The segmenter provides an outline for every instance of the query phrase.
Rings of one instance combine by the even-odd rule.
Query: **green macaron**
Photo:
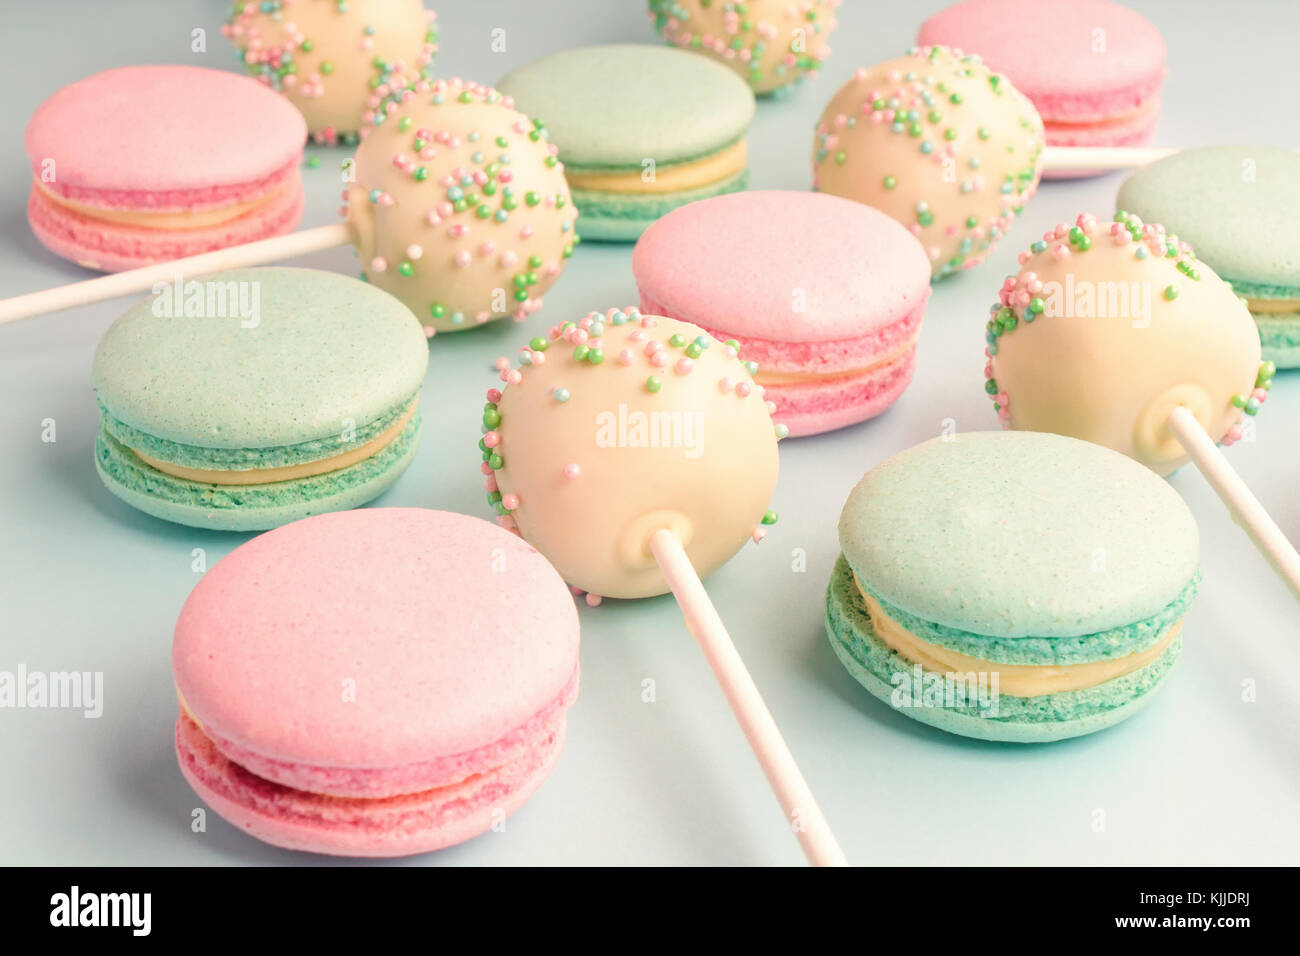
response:
[[[688,202],[745,188],[748,176],[744,142],[755,110],[755,99],[745,81],[725,66],[682,50],[647,45],[619,44],[565,50],[508,73],[497,86],[525,113],[544,122],[561,159],[579,215],[579,228],[584,239],[634,241],[655,219]]]
[[[413,459],[421,423],[417,403],[428,361],[427,339],[418,320],[401,302],[381,290],[339,274],[308,269],[257,268],[164,286],[116,320],[99,342],[92,372],[102,423],[95,445],[96,467],[107,489],[129,504],[156,517],[191,526],[225,530],[262,530],[317,513],[357,507],[385,491]]]
[[[1198,586],[1199,539],[1196,524],[1181,497],[1154,473],[1124,455],[1083,441],[1045,433],[1011,431],[949,435],[912,447],[868,472],[848,497],[838,532],[842,551],[827,591],[826,625],[833,649],[844,665],[870,692],[907,716],[943,730],[975,738],[1020,742],[1053,741],[1108,728],[1144,705],[1164,682],[1181,649],[1181,626]]]
[[[1120,188],[1118,206],[1148,222],[1159,223],[1195,248],[1197,255],[1233,286],[1234,291],[1246,300],[1259,328],[1263,357],[1281,368],[1300,367],[1300,153],[1278,148],[1255,146],[1217,146],[1182,150],[1135,172]]]

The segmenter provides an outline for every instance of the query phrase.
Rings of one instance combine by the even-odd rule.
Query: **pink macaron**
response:
[[[198,66],[128,66],[99,73],[60,89],[39,106],[28,123],[25,143],[33,177],[27,217],[38,239],[57,254],[89,268],[116,271],[205,252],[292,231],[302,218],[303,196],[300,167],[307,127],[300,113],[284,99],[250,77]]]
[[[1136,146],[1150,143],[1159,113],[1160,91],[1165,75],[1165,46],[1159,30],[1139,13],[1107,0],[964,0],[925,20],[918,33],[918,44],[941,44],[979,55],[989,68],[1003,74],[1034,103],[1044,122],[1047,143],[1052,146]]]
[[[914,373],[916,338],[930,292],[931,267],[923,247],[902,224],[868,206],[828,194],[788,191],[754,191],[718,196],[681,207],[654,223],[643,235],[633,252],[633,268],[643,311],[693,322],[721,340],[736,340],[743,355],[757,364],[755,379],[774,408],[773,417],[795,436],[816,434],[864,421],[887,409],[905,389]]]
[[[265,842],[296,850],[357,857],[400,856],[439,849],[478,836],[521,807],[548,776],[561,751],[567,710],[577,694],[579,626],[571,595],[552,566],[519,537],[478,518],[425,509],[389,508],[324,514],[281,527],[243,544],[206,573],[181,610],[173,641],[173,669],[181,707],[175,742],[182,773],[201,798],[225,820]]]

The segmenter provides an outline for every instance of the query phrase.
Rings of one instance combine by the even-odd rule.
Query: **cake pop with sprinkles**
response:
[[[940,277],[980,264],[1037,189],[1042,169],[1044,127],[1035,107],[1002,76],[989,71],[976,56],[959,55],[941,46],[914,49],[902,57],[860,70],[831,100],[816,128],[813,153],[814,189],[862,202],[887,213],[908,228],[924,245],[935,276]]]
[[[1057,224],[1019,256],[1021,270],[1004,281],[986,329],[986,390],[1004,427],[1069,435],[1119,450],[1165,476],[1190,459],[1168,424],[1174,408],[1185,406],[1210,436],[1227,445],[1239,439],[1266,398],[1275,372],[1272,362],[1262,362],[1259,337],[1246,305],[1211,268],[1197,259],[1191,247],[1160,227],[1121,210],[1111,222],[1084,213],[1072,224]]]
[[[837,25],[835,13],[842,0],[748,0],[744,2],[717,2],[713,0],[649,0],[649,14],[656,29],[670,44],[707,55],[727,65],[747,81],[756,94],[784,94],[807,75],[814,74],[831,52],[826,40]]]
[[[375,109],[355,157],[344,212],[353,231],[364,278],[401,299],[423,321],[427,332],[464,330],[507,315],[521,321],[541,306],[543,295],[556,280],[579,240],[574,227],[577,216],[555,147],[548,142],[544,125],[515,110],[511,99],[490,88],[455,78],[421,81],[389,94]]]
[[[437,17],[417,0],[251,0],[235,3],[222,32],[236,47],[248,72],[282,93],[303,113],[315,142],[355,144],[366,114],[375,108],[388,90],[406,85],[425,75],[438,49]]]
[[[777,517],[768,507],[777,477],[777,441],[786,431],[771,421],[771,407],[752,378],[757,367],[740,359],[736,342],[721,343],[692,324],[627,308],[596,312],[555,327],[520,350],[518,366],[503,358],[498,363],[502,387],[489,390],[483,414],[482,465],[489,501],[502,525],[518,532],[552,562],[571,586],[595,605],[601,597],[638,598],[666,593],[670,589],[648,546],[652,534],[666,528],[679,539],[698,575],[705,578],[733,556],[747,540],[760,540]]]

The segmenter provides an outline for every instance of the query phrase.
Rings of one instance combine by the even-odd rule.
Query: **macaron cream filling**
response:
[[[571,188],[600,192],[653,194],[694,190],[725,181],[744,172],[747,166],[747,150],[746,139],[742,138],[723,149],[700,158],[658,167],[648,176],[648,168],[600,170],[576,168],[571,164],[566,166],[566,178]]]
[[[1171,623],[1162,620],[1152,629],[1159,639],[1143,649],[1115,657],[1083,662],[1048,665],[1014,664],[967,655],[922,639],[890,616],[854,575],[854,579],[870,618],[875,636],[899,655],[931,672],[964,674],[968,673],[997,674],[999,692],[1018,697],[1034,697],[1090,688],[1133,672],[1151,663],[1171,645],[1180,633],[1183,622],[1181,616]]]
[[[33,187],[43,200],[76,215],[96,221],[148,229],[171,230],[204,229],[230,222],[252,212],[270,207],[288,187],[286,179],[278,179],[269,187],[247,198],[214,206],[185,209],[110,208],[68,198],[52,191],[41,180],[33,179]]]
[[[354,430],[354,434],[341,429],[337,434],[293,445],[268,448],[209,448],[175,442],[149,435],[115,418],[101,402],[100,407],[103,432],[149,467],[176,478],[210,484],[249,485],[301,479],[340,470],[377,455],[403,435],[413,423],[417,425],[418,395],[393,412]]]
[[[182,694],[177,692],[181,713],[178,725],[178,737],[199,735],[239,770],[267,784],[338,800],[354,800],[371,806],[374,802],[454,787],[485,776],[509,771],[511,765],[528,763],[530,756],[549,740],[563,735],[566,712],[576,699],[580,674],[576,668],[558,696],[518,727],[497,740],[465,752],[431,756],[426,760],[390,767],[317,766],[267,755],[210,731],[189,708]]]

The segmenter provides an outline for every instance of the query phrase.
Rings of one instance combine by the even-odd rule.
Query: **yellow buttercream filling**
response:
[[[57,195],[38,180],[34,180],[34,186],[52,203],[88,218],[144,228],[168,230],[186,230],[206,228],[228,222],[272,201],[283,188],[281,184],[251,200],[203,210],[184,211],[115,210],[92,206]]]
[[[1016,697],[1032,697],[1090,688],[1137,670],[1155,660],[1175,639],[1182,627],[1181,619],[1171,625],[1157,643],[1141,651],[1120,657],[1098,661],[1058,666],[1006,664],[970,657],[922,640],[884,613],[879,603],[862,589],[854,575],[871,620],[875,635],[895,652],[928,671],[941,674],[974,672],[997,676],[997,691]]]
[[[914,334],[892,351],[868,365],[855,368],[827,373],[807,372],[766,371],[761,368],[754,376],[754,381],[762,387],[805,384],[813,382],[823,383],[852,378],[867,374],[900,359],[915,347],[917,336]]]
[[[418,398],[408,408],[399,419],[374,438],[362,445],[343,453],[315,461],[280,467],[239,470],[210,470],[191,468],[158,460],[133,449],[137,457],[155,469],[173,476],[200,483],[224,485],[247,485],[277,482],[315,476],[344,468],[374,455],[400,435],[414,413]]]
[[[742,139],[725,149],[704,158],[678,164],[653,168],[653,176],[649,167],[634,171],[618,171],[576,172],[566,168],[565,175],[571,188],[614,193],[651,193],[684,191],[705,186],[731,177],[744,169],[747,162],[746,140]]]
[[[1284,315],[1294,313],[1300,313],[1300,300],[1272,299],[1251,299],[1247,298],[1247,307],[1251,312],[1275,315]]]
[[[1137,109],[1124,113],[1100,119],[1071,120],[1067,119],[1050,119],[1044,118],[1044,126],[1048,129],[1055,127],[1094,127],[1098,128],[1125,124],[1159,107],[1160,101],[1158,97],[1149,100]]]

